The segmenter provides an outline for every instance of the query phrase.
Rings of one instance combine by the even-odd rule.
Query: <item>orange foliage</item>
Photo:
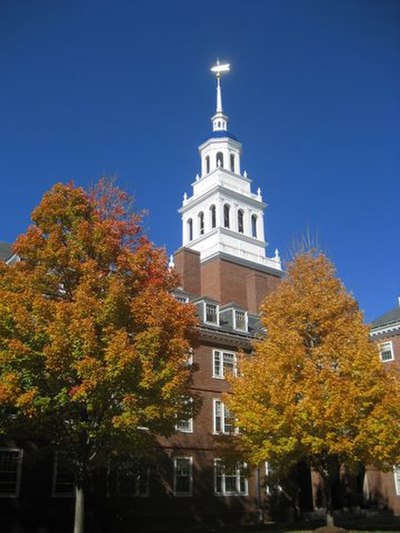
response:
[[[154,247],[141,232],[141,216],[131,212],[128,195],[102,179],[90,194],[72,184],[57,184],[47,193],[32,215],[33,224],[16,242],[15,251],[22,260],[10,266],[0,265],[0,403],[3,413],[13,412],[22,420],[34,417],[46,426],[47,436],[71,450],[84,443],[87,448],[80,456],[93,457],[118,446],[119,439],[125,441],[127,434],[133,443],[145,426],[151,434],[168,434],[173,431],[180,400],[188,395],[192,372],[185,362],[191,340],[191,332],[196,323],[194,309],[175,300],[170,291],[178,284],[177,275],[167,270],[165,252]],[[1,420],[0,428],[7,430],[10,419],[5,416]]]

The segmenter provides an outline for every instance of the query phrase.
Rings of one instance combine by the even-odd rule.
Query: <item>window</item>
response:
[[[192,416],[188,416],[192,414],[192,402],[193,402],[192,398],[187,398],[183,403],[186,408],[185,407],[186,414],[185,412],[186,417],[183,419],[178,420],[175,426],[176,430],[180,432],[187,433],[192,433],[193,431],[193,418]]]
[[[217,167],[219,167],[223,168],[223,154],[222,152],[218,152],[216,155],[216,163]]]
[[[141,458],[133,456],[121,456],[113,458],[110,462],[108,477],[108,481],[109,495],[127,497],[143,497],[149,495],[149,481],[150,471],[148,466],[145,461]]]
[[[214,399],[214,434],[220,434],[218,433],[229,434],[238,433],[238,428],[235,428],[234,421],[235,423],[234,417],[232,413],[224,404],[221,400]]]
[[[210,171],[210,157],[208,156],[206,156],[205,161],[206,173],[208,174]]]
[[[225,228],[229,228],[230,226],[230,208],[229,204],[225,204],[223,210],[224,208],[224,226]]]
[[[188,239],[189,241],[193,240],[193,223],[192,219],[189,219],[187,222],[188,235]]]
[[[186,303],[190,300],[189,299],[187,296],[176,295],[174,295],[175,299],[179,302],[182,303]]]
[[[216,226],[216,209],[215,205],[212,205],[210,208],[210,222],[211,228],[215,228]]]
[[[238,232],[240,233],[244,233],[244,214],[243,210],[239,210],[238,213]]]
[[[257,216],[253,214],[251,218],[252,236],[253,238],[257,238]]]
[[[395,483],[396,495],[400,496],[400,465],[396,465],[398,466],[394,467],[394,477]]]
[[[390,342],[386,342],[379,345],[380,354],[380,358],[382,362],[385,362],[394,360],[393,348],[391,340]]]
[[[174,460],[174,494],[177,496],[191,496],[192,492],[192,457],[175,457]]]
[[[278,480],[276,476],[275,469],[271,464],[270,462],[265,462],[265,480],[266,484],[265,487],[266,490],[266,494],[270,495],[274,492],[280,492],[282,491],[282,487],[278,484]]]
[[[176,430],[180,432],[187,433],[192,433],[193,431],[193,418],[188,418],[190,419],[184,419],[178,420],[177,424],[176,425]]]
[[[21,475],[23,450],[19,449],[4,448],[0,448],[0,497],[18,497],[19,495]]]
[[[54,458],[52,490],[52,497],[69,497],[74,496],[75,492],[74,475],[72,469],[72,465],[68,462],[66,454],[57,452]]]
[[[235,170],[235,158],[234,154],[231,154],[230,157],[230,169],[233,173]]]
[[[205,308],[205,322],[206,322],[214,324],[218,324],[218,310],[217,305],[213,304],[206,303]]]
[[[239,310],[235,310],[234,313],[234,329],[242,331],[247,331],[247,313],[243,311]]]
[[[247,486],[247,480],[245,476],[246,464],[242,462],[240,462],[235,465],[227,465],[220,459],[214,459],[214,486],[215,494],[220,495],[239,495],[241,494],[246,495],[248,491]]]
[[[189,350],[186,356],[185,363],[186,366],[190,366],[193,365],[193,348],[189,348]]]
[[[200,235],[203,235],[204,233],[204,213],[202,212],[200,212],[198,216],[199,224],[199,231]]]
[[[213,354],[213,377],[223,379],[228,375],[232,374],[236,375],[236,357],[235,353],[231,352],[222,352],[214,349]]]

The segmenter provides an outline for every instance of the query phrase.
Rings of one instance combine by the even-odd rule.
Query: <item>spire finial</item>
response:
[[[216,77],[217,84],[216,89],[217,93],[216,98],[216,115],[222,115],[223,113],[222,101],[221,86],[220,80],[221,74],[230,70],[230,65],[226,63],[225,64],[221,64],[218,57],[216,63],[211,69],[211,72],[215,73]],[[221,127],[218,129],[222,129]]]

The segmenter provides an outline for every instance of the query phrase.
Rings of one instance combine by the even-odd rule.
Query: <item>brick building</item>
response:
[[[396,515],[400,515],[400,465],[393,468],[393,472],[387,472],[383,473],[370,468],[367,471],[364,482],[364,497],[366,502],[391,511]],[[371,337],[378,345],[382,364],[388,367],[395,365],[400,366],[400,297],[397,306],[376,319],[371,324]]]

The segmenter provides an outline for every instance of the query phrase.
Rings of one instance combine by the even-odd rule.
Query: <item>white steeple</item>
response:
[[[216,112],[211,119],[213,126],[213,131],[226,131],[227,129],[228,116],[223,113],[222,101],[221,86],[221,74],[225,72],[229,72],[230,68],[230,64],[220,64],[219,59],[218,58],[215,66],[210,69],[216,74]]]
[[[218,60],[216,65],[210,70],[216,74],[217,86],[216,111],[212,118],[213,130],[211,136],[199,146],[201,162],[201,173],[192,184],[193,194],[190,198],[185,194],[182,206],[179,211],[182,215],[183,233],[183,246],[200,252],[200,260],[203,261],[221,254],[271,268],[281,270],[279,254],[267,259],[265,252],[266,244],[264,234],[264,210],[267,205],[263,202],[260,188],[255,194],[251,190],[251,180],[245,172],[241,175],[240,162],[242,148],[241,144],[227,129],[228,117],[223,113],[221,89],[221,74],[230,71],[230,64],[221,64]]]

